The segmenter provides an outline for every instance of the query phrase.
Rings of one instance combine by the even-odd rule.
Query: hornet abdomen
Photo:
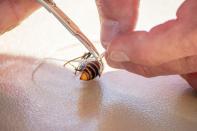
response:
[[[89,61],[91,62],[87,62],[84,69],[82,71],[80,79],[81,80],[87,81],[92,80],[98,76],[100,76],[100,71],[101,67],[99,66],[101,66],[99,62],[97,61]]]

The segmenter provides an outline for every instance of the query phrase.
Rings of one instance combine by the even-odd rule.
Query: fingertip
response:
[[[190,24],[193,20],[195,21],[194,17],[195,13],[193,13],[197,11],[197,4],[196,0],[185,0],[181,6],[179,8],[176,14],[178,19],[185,21],[188,21]]]
[[[122,63],[120,62],[118,62],[111,60],[108,52],[106,52],[105,55],[105,59],[107,63],[110,67],[115,68],[122,69],[123,67]]]
[[[97,0],[96,3],[98,8],[98,12],[100,17],[101,27],[101,41],[104,48],[107,48],[111,43],[118,33],[122,32],[126,32],[129,30],[133,30],[136,24],[138,13],[139,0],[121,0],[123,1],[115,0]]]
[[[31,14],[36,10],[42,6],[35,0],[31,0],[25,1],[20,0],[16,2],[12,1],[9,2],[11,3],[13,10],[14,10],[16,15],[19,20],[19,22],[20,22]]]
[[[119,34],[113,42],[109,45],[108,49],[109,59],[116,62],[127,62],[131,61],[134,63],[142,63],[147,55],[144,49],[145,49],[145,42],[149,42],[146,40],[145,40],[147,37],[147,32],[143,31],[139,31],[137,32],[128,32],[123,34]]]
[[[119,25],[118,21],[107,19],[105,21],[104,19],[101,23],[101,39],[102,45],[105,47],[103,48],[107,48],[110,44],[114,38],[118,33],[119,29]]]
[[[127,53],[119,51],[112,51],[110,54],[109,58],[113,61],[118,62],[129,62],[130,60],[129,55],[128,57]]]

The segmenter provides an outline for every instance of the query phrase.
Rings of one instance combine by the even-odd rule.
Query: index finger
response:
[[[124,32],[129,30],[133,30],[135,26],[137,18],[138,12],[138,8],[139,0],[96,0],[97,5],[100,17],[101,25],[101,40],[106,48],[107,44],[109,44],[116,35],[117,34],[120,32]]]

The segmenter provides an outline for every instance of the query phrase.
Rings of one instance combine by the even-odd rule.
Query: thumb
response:
[[[197,45],[196,43],[197,39],[196,34],[197,36],[197,29],[196,22],[197,18],[194,12],[197,12],[197,2],[194,0],[187,0],[182,5],[177,12],[177,19],[169,21],[163,24],[156,26],[151,30],[149,32],[141,31],[136,32],[130,31],[123,33],[119,32],[119,33],[109,46],[107,50],[107,59],[118,63],[123,62],[131,62],[137,64],[149,66],[155,66],[175,60],[195,55],[197,54],[196,50]]]
[[[164,24],[157,26],[154,28],[149,32],[142,31],[134,32],[128,32],[123,34],[119,34],[112,42],[108,49],[107,50],[107,55],[111,61],[118,62],[132,62],[136,64],[144,65],[149,66],[157,66],[168,62],[186,57],[192,56],[197,54],[196,49],[196,40],[197,31],[195,25],[192,25],[192,23],[183,23],[178,20],[171,20]]]

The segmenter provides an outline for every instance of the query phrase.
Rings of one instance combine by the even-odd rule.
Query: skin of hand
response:
[[[39,8],[39,4],[35,1],[37,0],[1,0],[0,3],[0,35],[12,29],[18,25],[24,19],[28,16],[34,11],[38,8]]]
[[[133,31],[136,22],[138,11],[138,6],[139,0],[96,0],[99,12],[101,24],[101,41],[103,45],[106,49],[106,59],[109,65],[115,68],[126,69],[127,71],[142,75],[146,77],[152,77],[156,76],[165,75],[180,74],[183,78],[187,80],[190,85],[196,89],[197,89],[197,68],[197,4],[197,0],[185,0],[184,2],[177,11],[177,18],[156,26],[152,28],[149,32],[143,31]]]

